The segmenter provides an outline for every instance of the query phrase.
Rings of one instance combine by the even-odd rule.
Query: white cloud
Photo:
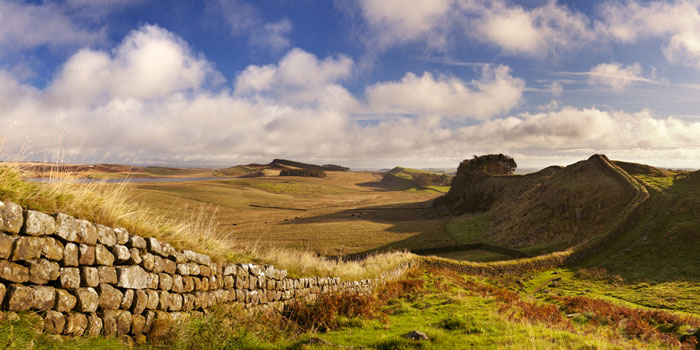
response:
[[[277,51],[288,48],[291,44],[290,35],[293,29],[292,23],[287,17],[275,22],[266,22],[257,7],[239,0],[212,0],[207,2],[207,9],[210,14],[222,18],[230,28],[230,32],[234,37],[244,35],[248,35],[250,45],[260,48],[266,48]]]
[[[589,20],[586,16],[552,0],[539,7],[529,8],[511,4],[504,0],[460,0],[414,1],[408,7],[404,1],[396,0],[364,0],[359,2],[359,13],[369,29],[365,35],[365,42],[372,48],[385,49],[392,46],[414,42],[424,43],[429,48],[435,50],[446,50],[449,43],[469,38],[484,42],[500,49],[506,54],[542,57],[582,46],[591,41],[595,36]]]
[[[700,68],[700,19],[699,2],[685,0],[641,2],[634,0],[623,2],[611,2],[602,4],[599,9],[602,19],[596,23],[596,28],[604,35],[624,43],[632,43],[652,37],[664,39],[663,53],[669,62],[679,63]]]
[[[376,45],[383,47],[391,46],[397,43],[403,43],[418,40],[426,40],[430,45],[439,46],[444,45],[443,36],[439,32],[450,10],[453,0],[412,1],[409,6],[404,0],[362,0],[358,3],[362,14],[371,31],[371,40],[376,41]]]
[[[186,44],[171,33],[156,26],[149,25],[131,32],[111,55],[102,51],[83,49],[76,53],[65,63],[58,76],[49,89],[49,97],[59,105],[71,102],[82,105],[98,104],[112,98],[124,98],[147,99],[163,97],[177,91],[199,88],[208,77],[216,78],[216,74],[209,63],[203,58],[192,54]]]
[[[589,20],[584,14],[574,12],[567,7],[550,0],[543,6],[529,9],[519,6],[510,6],[504,1],[487,1],[465,0],[461,4],[473,21],[468,28],[469,35],[479,40],[500,48],[505,52],[511,54],[524,54],[532,56],[546,56],[560,51],[582,46],[594,39],[594,33],[589,27]]]
[[[436,80],[432,74],[425,72],[421,77],[409,72],[400,82],[384,82],[375,84],[367,88],[366,95],[370,110],[376,113],[411,114],[426,115],[437,115],[452,118],[462,118],[485,119],[510,110],[517,104],[521,97],[525,84],[523,80],[511,76],[509,68],[504,66],[493,67],[483,66],[481,80],[470,82],[475,88],[471,88],[463,81],[454,77],[439,76]]]
[[[277,64],[249,67],[238,75],[233,90],[220,87],[214,89],[206,84],[207,79],[217,76],[205,59],[190,50],[184,42],[160,27],[146,26],[129,34],[112,52],[83,50],[71,57],[47,88],[39,89],[23,85],[6,72],[0,71],[0,123],[4,124],[5,152],[16,152],[30,137],[29,152],[40,152],[64,125],[67,139],[63,150],[77,161],[97,161],[151,163],[228,165],[251,161],[267,161],[276,157],[335,162],[357,166],[386,166],[400,163],[413,164],[456,165],[462,158],[485,152],[502,152],[540,157],[554,154],[562,159],[584,158],[597,151],[617,157],[634,155],[637,160],[650,159],[651,164],[665,157],[675,157],[674,164],[689,164],[700,161],[697,138],[700,133],[700,123],[672,118],[660,118],[647,111],[632,113],[568,107],[535,114],[522,114],[499,119],[484,120],[470,125],[439,116],[462,116],[453,100],[465,102],[462,108],[475,118],[485,118],[496,110],[507,111],[507,103],[494,107],[493,99],[504,86],[517,87],[519,79],[513,78],[506,67],[490,67],[481,79],[467,83],[454,78],[407,75],[402,81],[376,84],[388,91],[415,90],[421,92],[420,98],[436,93],[450,98],[428,103],[429,108],[400,99],[395,102],[414,117],[398,117],[358,122],[352,112],[391,107],[393,95],[364,106],[340,84],[352,75],[354,65],[351,59],[343,56],[320,58],[299,49],[290,50]],[[164,58],[163,67],[150,67],[153,56]],[[143,74],[144,67],[157,70],[155,74]]]
[[[263,25],[262,29],[255,31],[251,33],[250,41],[252,45],[260,47],[267,47],[278,51],[286,48],[290,46],[290,41],[289,36],[293,28],[290,20],[285,18],[277,22],[269,23]]]
[[[637,63],[625,66],[619,63],[613,62],[611,63],[601,63],[594,67],[587,73],[589,77],[589,83],[595,85],[601,85],[610,87],[615,90],[623,90],[631,84],[635,82],[652,82],[654,81],[641,77],[641,65]]]
[[[55,47],[68,46],[90,45],[105,40],[104,30],[91,30],[83,27],[70,18],[61,6],[50,2],[43,4],[28,4],[11,0],[0,0],[0,46],[1,50],[19,50],[41,46]]]

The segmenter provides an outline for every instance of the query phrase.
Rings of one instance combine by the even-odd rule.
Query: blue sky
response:
[[[224,166],[282,158],[373,168],[397,166],[452,167],[473,154],[500,152],[513,155],[521,166],[532,167],[569,163],[599,152],[615,158],[671,167],[700,167],[700,1],[553,1],[461,0],[402,1],[396,0],[281,0],[259,1],[229,0],[186,1],[112,0],[21,1],[0,0],[0,121],[5,125],[2,158],[143,164]]]

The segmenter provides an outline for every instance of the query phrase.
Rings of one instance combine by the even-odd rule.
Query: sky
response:
[[[658,1],[616,0],[591,1],[501,0],[215,0],[191,1],[107,0],[20,1],[0,0],[0,159],[49,161],[222,167],[281,158],[318,163],[336,163],[356,168],[421,167],[456,167],[461,160],[478,154],[503,153],[513,156],[521,167],[566,165],[600,152],[617,159],[675,168],[700,168],[700,0]]]

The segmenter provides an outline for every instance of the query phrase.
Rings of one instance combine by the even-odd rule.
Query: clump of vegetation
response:
[[[457,174],[463,173],[501,175],[505,175],[512,174],[517,167],[517,164],[512,157],[502,154],[490,154],[479,156],[474,155],[472,159],[467,159],[461,162],[458,168]]]
[[[280,171],[280,176],[289,176],[310,177],[322,178],[326,177],[325,171],[315,169],[284,169]]]
[[[384,174],[380,183],[385,187],[394,190],[404,190],[413,188],[426,189],[434,189],[438,190],[442,187],[449,187],[452,181],[453,177],[452,175],[436,173],[424,170],[415,169],[400,167],[395,167]]]

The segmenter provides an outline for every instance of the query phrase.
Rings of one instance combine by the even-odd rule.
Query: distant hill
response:
[[[264,175],[266,170],[272,170],[273,175],[277,175],[277,172],[285,169],[300,170],[311,170],[323,172],[332,171],[349,171],[349,168],[333,164],[317,165],[282,159],[274,159],[273,161],[267,164],[257,164],[253,163],[245,165],[239,165],[219,170],[215,173],[219,176],[251,177],[250,173],[255,173],[255,177]]]
[[[629,182],[631,178],[625,171],[602,155],[595,155],[586,160],[564,167],[549,167],[537,172],[524,175],[495,175],[471,172],[461,165],[449,192],[434,203],[439,210],[455,216],[469,214],[465,217],[452,220],[450,229],[463,243],[484,242],[540,253],[563,249],[585,242],[604,232],[635,195],[635,191]]]
[[[405,190],[413,188],[429,188],[450,186],[453,176],[445,174],[440,174],[424,170],[414,169],[397,166],[385,173],[380,183],[383,187],[394,190]]]

